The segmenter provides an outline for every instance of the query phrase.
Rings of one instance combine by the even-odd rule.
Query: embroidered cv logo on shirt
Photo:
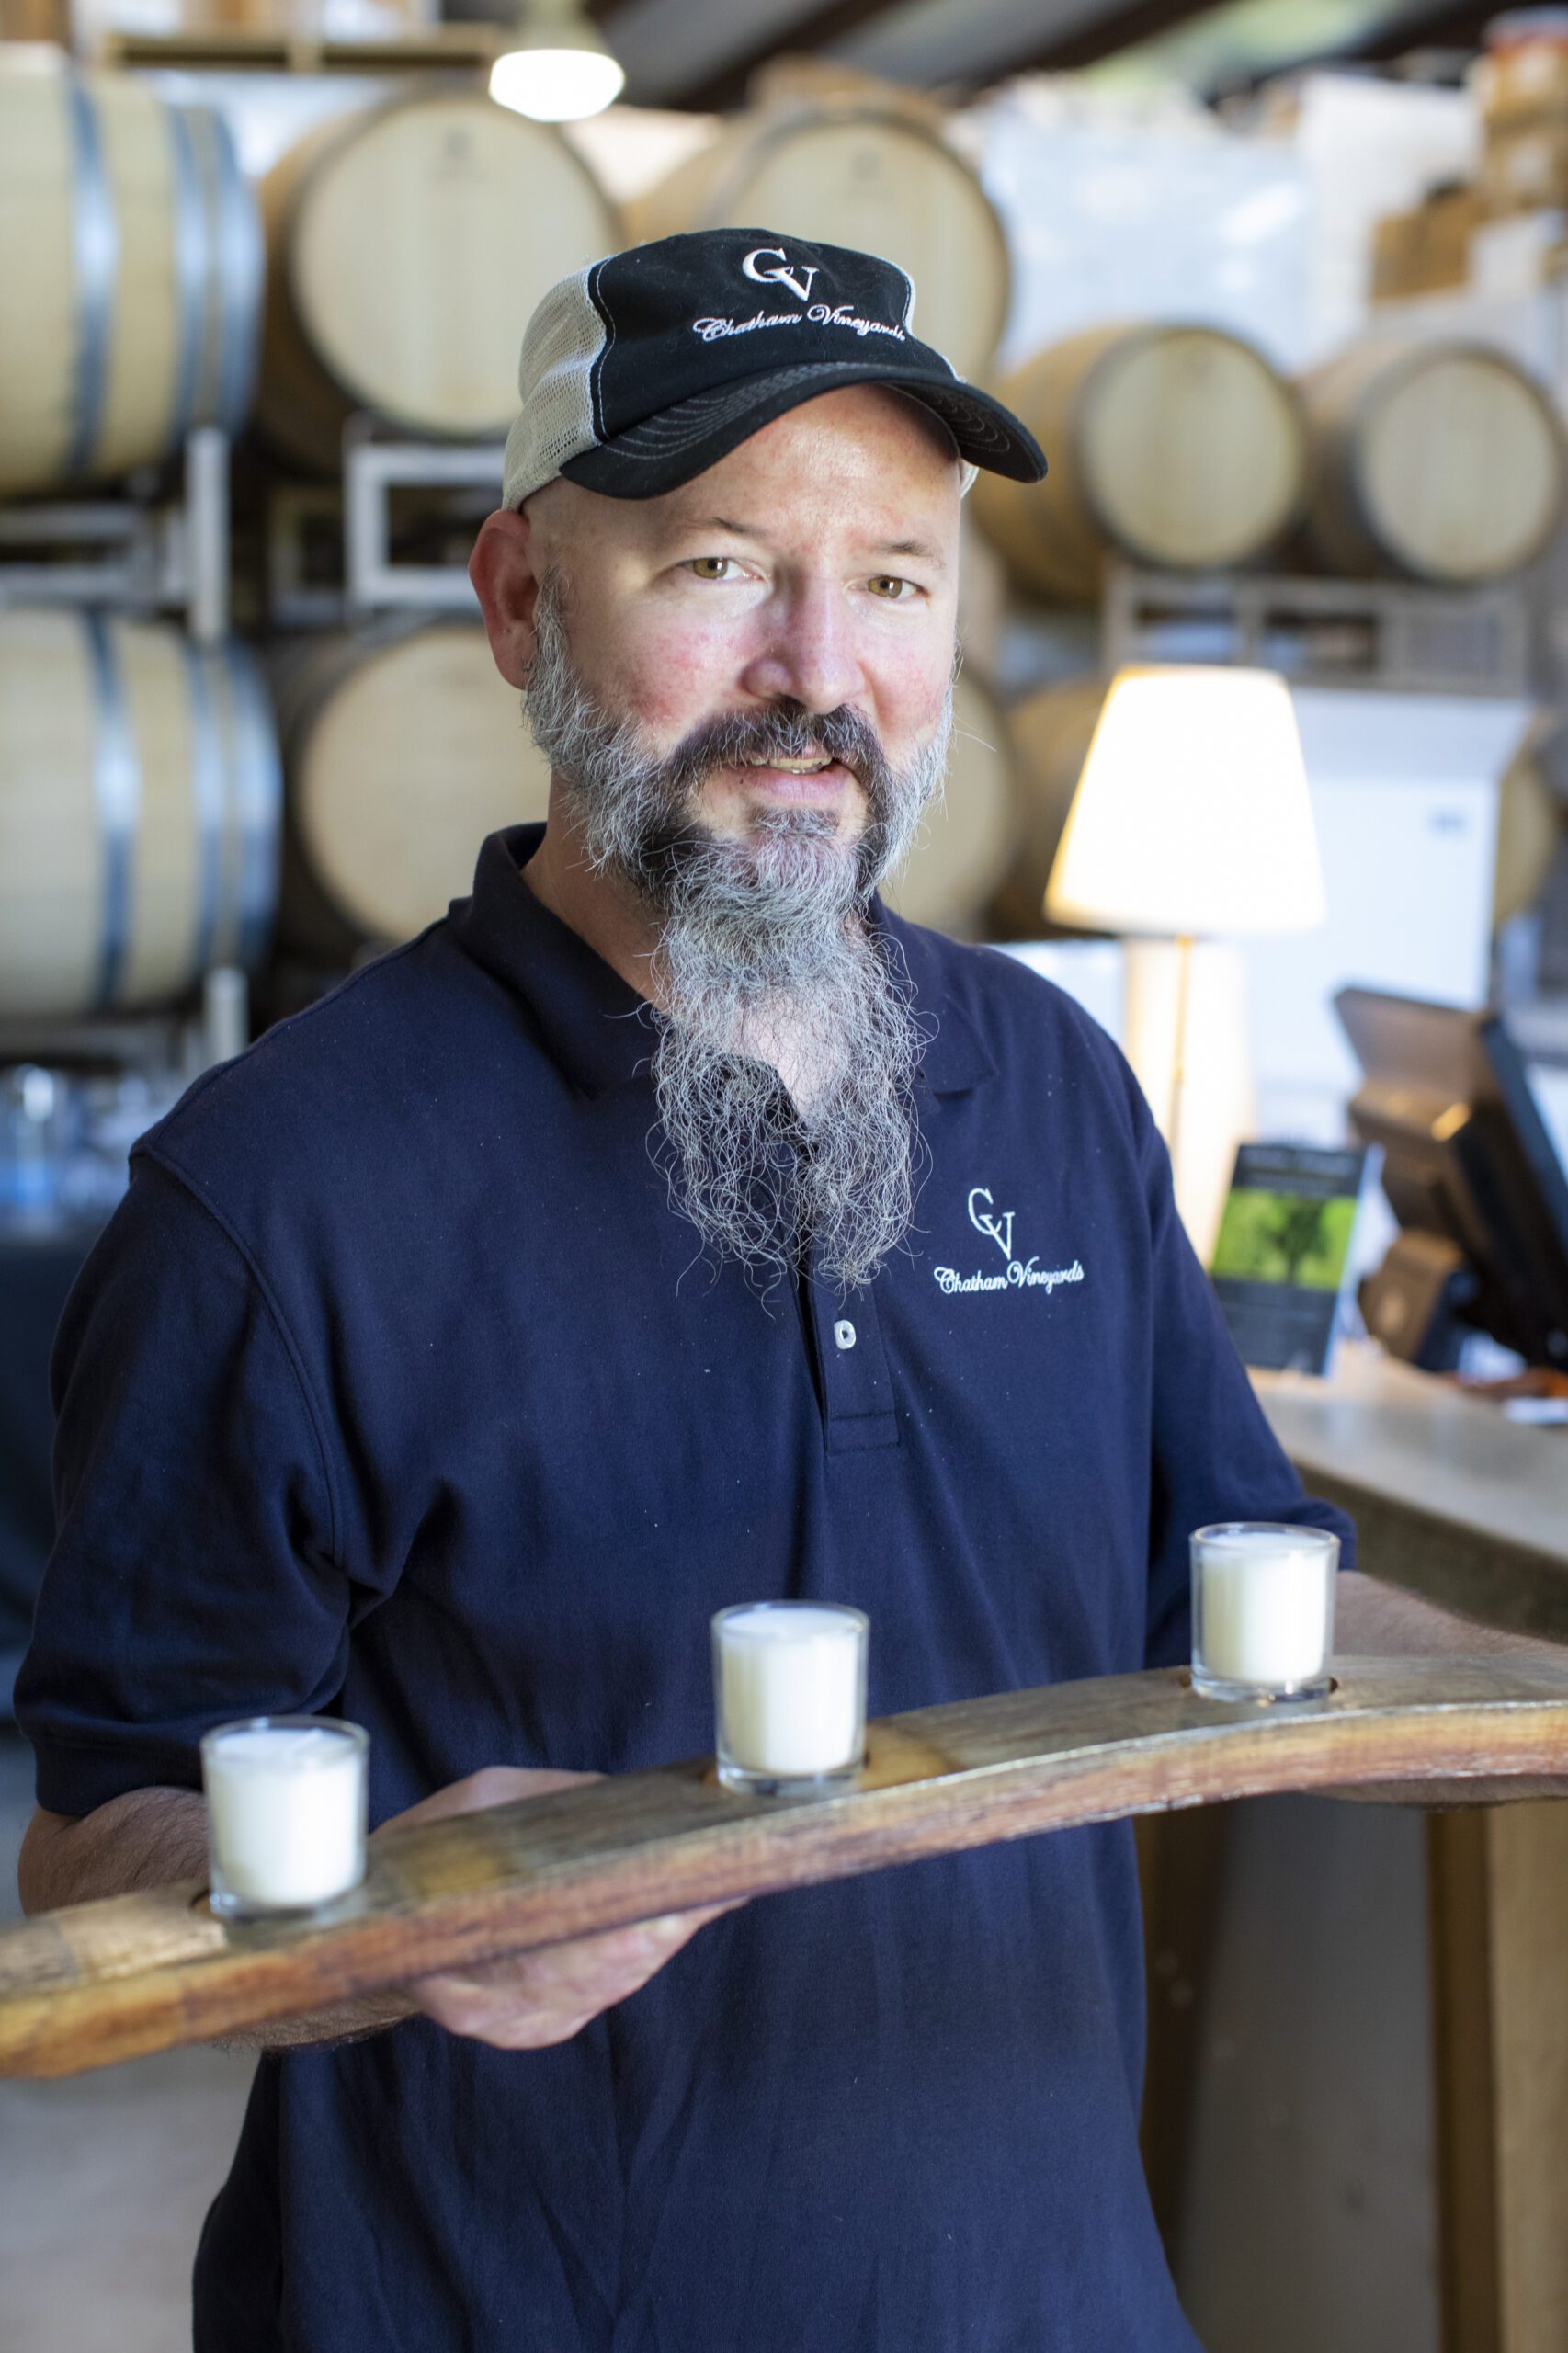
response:
[[[975,1230],[996,1245],[1005,1263],[1005,1272],[977,1271],[966,1277],[949,1266],[934,1268],[934,1278],[944,1295],[1041,1288],[1051,1293],[1058,1286],[1082,1282],[1085,1277],[1081,1263],[1075,1259],[1069,1267],[1041,1268],[1037,1255],[1023,1260],[1014,1256],[1014,1211],[997,1211],[992,1192],[986,1188],[972,1188],[967,1198],[968,1216]]]
[[[1012,1258],[1012,1239],[1015,1212],[1009,1210],[1002,1217],[994,1213],[994,1197],[988,1188],[977,1188],[971,1189],[968,1197],[968,1212],[970,1221],[976,1230],[996,1243],[1006,1261]]]

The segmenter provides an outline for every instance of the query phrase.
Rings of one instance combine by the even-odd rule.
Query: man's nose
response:
[[[858,699],[866,684],[851,617],[845,608],[841,592],[825,584],[807,586],[769,607],[767,631],[759,649],[743,671],[742,685],[763,700],[790,697],[814,713],[825,713]]]

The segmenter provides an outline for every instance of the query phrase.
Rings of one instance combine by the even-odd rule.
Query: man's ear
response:
[[[502,676],[519,691],[527,685],[535,653],[534,620],[540,585],[532,529],[525,513],[502,509],[491,514],[482,526],[469,563],[469,574],[481,606],[494,659]]]

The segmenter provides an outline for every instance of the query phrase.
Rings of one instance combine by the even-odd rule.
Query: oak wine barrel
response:
[[[0,611],[0,1017],[61,1018],[146,1006],[177,995],[210,966],[258,961],[275,909],[280,781],[270,708],[256,665],[240,644],[199,648],[174,625],[62,610]]]
[[[469,891],[481,842],[500,826],[545,818],[550,772],[523,720],[519,696],[496,672],[484,631],[472,622],[453,621],[387,630],[369,637],[335,636],[296,649],[279,664],[277,688],[289,786],[283,928],[294,945],[333,958],[346,958],[365,943],[402,942],[444,914],[450,900]]]
[[[267,176],[261,196],[267,233],[267,291],[258,420],[282,454],[305,467],[331,471],[340,463],[342,425],[356,408],[423,438],[502,438],[517,414],[519,346],[528,318],[547,288],[624,242],[618,213],[559,132],[501,107],[478,91],[434,87],[329,121],[290,150]]]
[[[907,272],[916,290],[913,328],[964,377],[979,377],[990,361],[1005,323],[1011,288],[1006,233],[975,173],[942,137],[937,118],[896,103],[861,97],[822,99],[776,105],[737,118],[630,208],[631,224],[643,241],[701,228],[753,225],[807,239],[858,248],[890,259]]]
[[[1066,603],[1096,600],[1108,554],[1151,567],[1187,571],[1230,568],[1252,563],[1284,535],[1302,506],[1306,469],[1306,437],[1295,396],[1263,355],[1241,338],[1211,327],[1149,322],[1089,330],[1051,346],[1001,382],[999,395],[1028,426],[1046,451],[1050,472],[1040,484],[1020,484],[983,472],[971,494],[977,517],[1022,586]]]
[[[1017,764],[1006,717],[988,689],[968,673],[960,674],[954,693],[954,722],[945,792],[940,803],[928,812],[903,870],[882,893],[890,906],[910,920],[963,938],[980,937],[989,900],[1013,861],[1019,819]]]
[[[0,496],[108,479],[166,457],[195,426],[237,430],[248,411],[255,370],[263,266],[259,217],[223,119],[209,108],[171,103],[134,77],[9,63],[0,47]]]
[[[1039,938],[1048,927],[1043,913],[1044,892],[1106,693],[1106,681],[1095,676],[1046,688],[1009,710],[1008,717],[1018,777],[1019,815],[1015,855],[991,905],[993,926],[1001,938]]]
[[[1500,779],[1492,917],[1494,929],[1532,906],[1543,891],[1563,835],[1566,814],[1544,757],[1561,728],[1554,711],[1539,714]]]
[[[1329,569],[1354,575],[1390,574],[1437,585],[1466,585],[1501,578],[1541,554],[1561,519],[1568,477],[1562,428],[1546,392],[1509,355],[1486,346],[1381,335],[1357,343],[1299,381],[1312,442],[1307,528],[1317,554]]]

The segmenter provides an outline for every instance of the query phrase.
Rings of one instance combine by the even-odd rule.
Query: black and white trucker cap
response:
[[[525,332],[518,374],[522,409],[506,440],[504,504],[514,508],[557,474],[597,493],[628,499],[658,495],[692,480],[774,418],[824,392],[860,382],[885,383],[924,403],[949,429],[964,463],[1029,483],[1043,476],[1046,462],[1031,434],[1003,405],[958,377],[947,360],[911,332],[916,290],[902,268],[868,254],[757,229],[723,228],[664,238],[604,258],[556,285],[539,303]]]

